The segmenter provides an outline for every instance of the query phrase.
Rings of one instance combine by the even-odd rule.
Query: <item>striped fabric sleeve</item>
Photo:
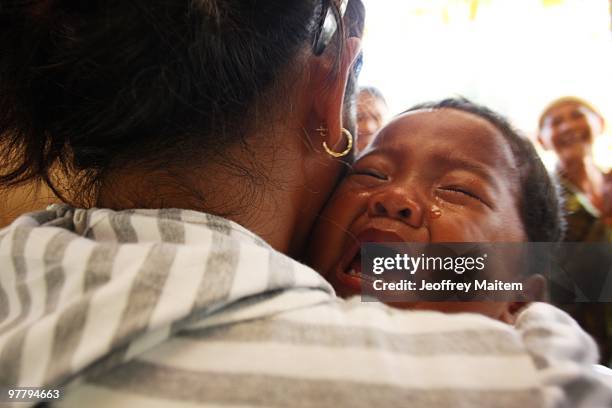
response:
[[[24,215],[5,231],[0,243],[0,386],[41,386],[62,384],[104,360],[120,363],[161,342],[192,321],[200,321],[246,299],[252,299],[301,288],[313,293],[331,295],[329,285],[311,270],[272,250],[258,238],[235,224],[215,216],[178,210],[150,210],[115,212],[108,210],[76,210],[63,206],[46,212]],[[186,224],[182,219],[185,213],[194,221]]]
[[[109,402],[124,398],[135,403],[160,404],[164,401],[175,406],[334,406],[403,406],[428,407],[471,406],[522,407],[541,406],[541,391],[532,361],[511,329],[478,316],[467,316],[463,325],[452,317],[436,313],[397,313],[384,308],[357,307],[326,303],[318,306],[298,309],[263,318],[209,327],[193,324],[162,344],[141,354],[133,360],[113,370],[92,376],[74,386],[65,402],[66,406],[76,406],[88,397]]]
[[[114,370],[89,377],[70,392],[65,406],[76,406],[87,398],[108,402],[124,399],[130,403],[175,406],[343,406],[394,406],[437,407],[460,406],[528,407],[589,407],[610,406],[610,388],[589,371],[595,353],[593,342],[559,311],[547,305],[536,305],[521,316],[518,327],[522,340],[511,327],[474,315],[448,316],[433,312],[396,313],[385,308],[359,304],[352,302],[302,308],[268,317],[207,327],[196,323],[178,333],[172,339]],[[548,361],[552,366],[539,366],[537,355]]]
[[[598,354],[597,347],[593,339],[566,313],[548,304],[538,303],[532,305],[519,315],[516,326],[528,351],[532,357],[537,368],[541,379],[546,405],[552,407],[612,407],[612,383],[596,371],[595,366],[598,360]]]

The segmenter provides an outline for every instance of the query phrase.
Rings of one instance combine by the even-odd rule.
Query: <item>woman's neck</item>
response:
[[[145,171],[141,169],[123,167],[106,178],[100,189],[96,206],[119,210],[137,208],[178,208],[195,210],[222,216],[238,223],[260,236],[278,251],[297,257],[301,255],[307,235],[336,181],[328,175],[332,173],[327,166],[336,164],[320,163],[320,157],[313,157],[312,150],[304,147],[303,134],[283,135],[284,145],[275,144],[269,134],[266,141],[254,140],[249,149],[237,147],[226,156],[241,166],[232,166],[220,160],[216,163],[207,162],[203,165],[171,170]],[[329,179],[328,184],[322,187],[321,182],[312,183],[318,179]],[[293,145],[287,141],[296,141]]]

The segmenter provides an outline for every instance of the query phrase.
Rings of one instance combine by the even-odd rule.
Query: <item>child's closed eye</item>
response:
[[[471,189],[461,186],[450,185],[448,186],[438,187],[438,191],[449,201],[455,203],[462,204],[462,201],[466,199],[476,200],[489,207],[490,207],[488,203],[481,197],[481,195],[475,192]]]
[[[386,181],[388,180],[388,176],[381,172],[377,170],[369,168],[353,168],[350,174],[348,175],[357,176],[365,176],[374,178],[379,180]]]

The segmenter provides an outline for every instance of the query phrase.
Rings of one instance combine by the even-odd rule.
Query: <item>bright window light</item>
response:
[[[364,0],[367,13],[363,45],[364,61],[360,84],[377,86],[383,92],[393,113],[398,113],[416,103],[461,95],[488,106],[510,118],[516,126],[532,137],[536,134],[538,114],[548,102],[561,96],[572,95],[588,100],[600,110],[607,120],[606,134],[597,140],[595,148],[596,162],[605,169],[612,167],[612,36],[610,29],[610,4],[607,0]]]

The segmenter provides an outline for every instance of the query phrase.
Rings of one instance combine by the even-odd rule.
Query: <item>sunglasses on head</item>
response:
[[[319,20],[319,24],[315,33],[313,44],[313,53],[318,56],[322,54],[334,35],[338,28],[338,25],[334,11],[332,8],[332,0],[322,0],[321,14]],[[348,4],[348,0],[341,0],[338,7],[339,17],[343,18]]]

